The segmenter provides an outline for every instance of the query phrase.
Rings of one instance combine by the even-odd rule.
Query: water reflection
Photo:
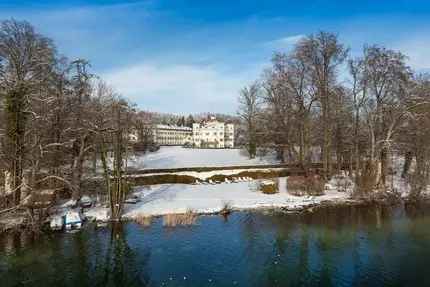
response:
[[[32,233],[17,233],[1,237],[0,273],[2,280],[2,286],[131,286],[147,286],[148,280],[146,264],[149,254],[141,254],[138,258],[128,244],[123,225],[116,224],[107,229],[96,231],[92,228],[73,234],[55,234],[38,236],[37,241]]]
[[[266,217],[276,228],[273,245],[274,253],[268,254],[266,267],[259,277],[265,279],[260,286],[384,286],[388,285],[405,286],[428,286],[429,280],[426,274],[424,261],[428,261],[430,241],[430,233],[426,227],[430,222],[427,211],[420,210],[420,215],[411,220],[403,208],[395,207],[384,207],[376,205],[370,207],[340,207],[336,209],[327,209],[317,213],[291,217],[288,225],[277,217]],[[248,240],[254,240],[253,237],[247,237]],[[281,259],[277,258],[281,253]],[[417,249],[416,243],[420,245]],[[420,277],[420,281],[415,280]]]
[[[272,214],[263,214],[259,212],[234,213],[227,217],[215,216],[201,216],[193,226],[163,227],[163,218],[155,219],[151,226],[143,227],[133,223],[113,225],[109,228],[101,229],[89,228],[75,234],[36,235],[23,233],[0,237],[0,268],[1,286],[205,286],[430,286],[427,270],[430,254],[429,208],[425,206],[383,206],[374,205],[328,208],[300,215]]]

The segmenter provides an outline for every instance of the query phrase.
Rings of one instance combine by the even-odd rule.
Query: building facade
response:
[[[193,124],[192,132],[193,138],[193,146],[201,148],[234,148],[234,124],[226,124],[222,122],[217,121],[214,117],[209,120],[201,124],[197,123]]]
[[[153,134],[154,138],[154,142],[159,145],[179,145],[192,144],[193,140],[192,138],[193,134],[192,128],[188,127],[179,126],[171,125],[156,125]]]
[[[172,125],[155,125],[152,132],[154,144],[167,146],[172,145],[187,145],[191,147],[202,148],[234,148],[234,124],[227,124],[218,121],[214,118],[211,119],[202,123],[194,123],[192,128],[188,127]],[[129,136],[134,140],[134,136],[133,134]]]

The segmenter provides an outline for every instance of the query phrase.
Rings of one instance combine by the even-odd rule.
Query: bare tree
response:
[[[238,112],[241,118],[245,121],[247,128],[247,132],[246,136],[247,142],[246,146],[250,158],[256,157],[258,136],[257,132],[258,128],[257,126],[258,124],[260,109],[259,91],[260,87],[258,83],[253,83],[247,87],[243,88],[240,93],[239,100],[240,106]]]
[[[307,65],[310,71],[312,79],[314,83],[316,91],[316,96],[321,107],[321,113],[323,133],[322,156],[323,157],[324,177],[329,178],[331,171],[332,153],[331,132],[332,134],[331,107],[332,103],[331,98],[331,87],[335,84],[338,69],[345,59],[348,51],[338,40],[337,36],[333,34],[325,32],[320,32],[316,35],[311,35],[300,41],[297,46],[297,52]]]
[[[26,147],[26,141],[28,122],[34,115],[31,110],[30,104],[32,100],[36,95],[41,84],[49,76],[53,61],[55,50],[50,40],[36,33],[31,25],[26,22],[20,22],[13,20],[7,20],[0,23],[0,60],[1,64],[0,79],[0,93],[5,97],[5,109],[6,135],[3,148],[8,151],[6,157],[8,164],[8,168],[11,172],[13,181],[14,197],[14,204],[19,205],[21,198],[21,188],[25,159],[27,154]]]
[[[350,163],[355,165],[354,168],[357,174],[358,172],[359,174],[361,157],[360,150],[360,136],[361,122],[360,117],[364,105],[367,100],[367,94],[368,84],[366,70],[366,65],[362,59],[349,59],[348,66],[349,70],[352,80],[351,87],[350,91],[352,99],[353,117],[353,149],[354,160]]]
[[[388,168],[388,157],[391,151],[392,143],[392,138],[405,116],[405,100],[408,96],[408,87],[412,74],[410,69],[405,63],[405,56],[399,52],[376,46],[370,46],[365,48],[364,53],[364,59],[366,74],[366,81],[368,84],[369,100],[367,101],[368,117],[367,121],[368,123],[370,139],[370,160],[375,163],[377,170],[377,184],[382,188],[385,186]]]

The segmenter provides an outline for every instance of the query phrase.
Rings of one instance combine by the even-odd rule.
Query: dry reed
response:
[[[174,227],[178,225],[183,226],[194,225],[198,215],[191,210],[187,210],[186,213],[180,214],[168,214],[163,216],[163,225],[169,227]]]

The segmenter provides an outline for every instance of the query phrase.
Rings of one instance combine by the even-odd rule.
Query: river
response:
[[[133,223],[126,223],[100,228],[91,225],[76,233],[60,233],[42,234],[20,233],[0,235],[0,287],[15,286],[430,286],[430,212],[428,207],[382,207],[373,205],[364,207],[350,206],[324,208],[308,214],[287,214],[268,212],[236,212],[227,217],[217,216],[200,216],[193,226],[165,227],[162,218],[157,218],[147,227]]]

